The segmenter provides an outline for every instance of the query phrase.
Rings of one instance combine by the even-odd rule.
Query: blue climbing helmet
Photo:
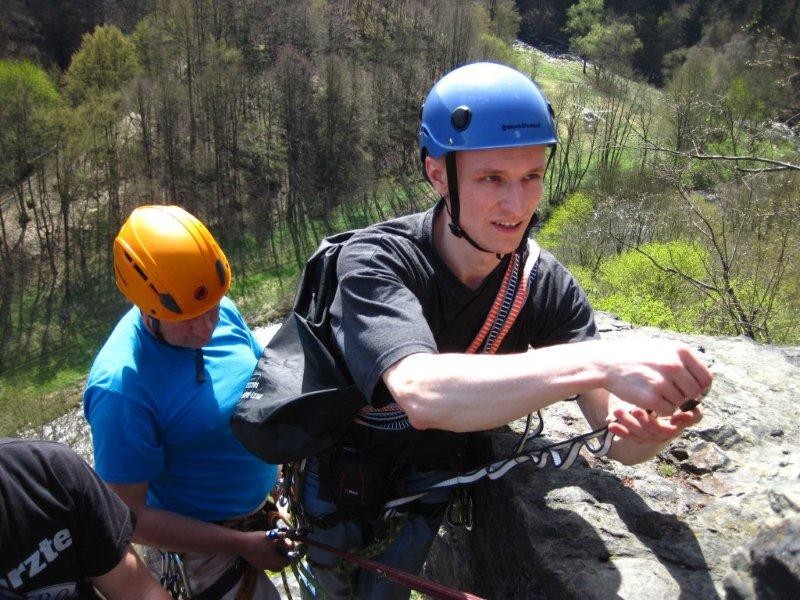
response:
[[[453,70],[438,81],[430,91],[422,107],[419,143],[423,172],[427,178],[424,165],[426,156],[438,158],[446,154],[450,207],[450,230],[458,237],[463,237],[476,248],[486,252],[459,226],[459,207],[455,152],[460,151],[543,145],[553,147],[557,144],[557,133],[552,108],[537,86],[530,78],[511,68],[500,64],[483,62],[471,64]],[[526,244],[527,232],[521,243]],[[533,218],[527,230],[533,225]]]
[[[538,145],[554,146],[558,141],[552,110],[536,84],[526,76],[510,67],[493,63],[474,63],[453,70],[436,83],[428,95],[422,109],[419,142],[422,161],[428,155],[438,158],[446,152]]]

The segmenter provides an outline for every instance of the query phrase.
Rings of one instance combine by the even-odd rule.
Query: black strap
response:
[[[469,243],[475,248],[483,252],[492,253],[481,246],[460,226],[460,202],[457,177],[456,158],[455,152],[448,152],[445,156],[446,169],[448,180],[448,184],[449,208],[447,202],[445,205],[450,216],[449,229],[454,236],[465,239]],[[498,260],[502,259],[503,255],[497,254]]]
[[[241,578],[248,567],[248,563],[242,557],[237,557],[233,564],[210,586],[201,592],[192,594],[192,600],[217,600],[226,594]]]
[[[201,383],[205,382],[206,378],[204,368],[204,357],[202,348],[196,348],[195,351],[195,360],[196,380]]]

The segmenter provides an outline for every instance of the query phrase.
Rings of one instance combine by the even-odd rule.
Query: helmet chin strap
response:
[[[445,206],[450,217],[449,230],[456,237],[465,239],[469,243],[478,250],[487,253],[491,253],[491,251],[487,250],[481,246],[465,231],[461,227],[459,223],[460,205],[458,191],[457,174],[455,152],[448,152],[445,157],[446,169],[448,184],[449,205],[446,201]],[[503,255],[495,253],[499,261],[503,258]]]
[[[148,315],[144,315],[147,324],[150,330],[160,342],[164,343],[169,345],[162,333],[161,328],[161,323],[159,319]]]
[[[456,237],[465,239],[471,245],[478,250],[487,253],[493,253],[478,244],[467,232],[462,229],[459,223],[460,205],[458,190],[456,161],[455,152],[448,152],[445,157],[446,168],[448,183],[448,193],[450,202],[445,202],[445,206],[450,217],[449,230]],[[519,246],[516,251],[523,252],[527,247],[527,240],[531,230],[536,221],[536,215],[534,214],[529,223],[522,238]],[[506,255],[495,253],[498,260],[502,260]]]

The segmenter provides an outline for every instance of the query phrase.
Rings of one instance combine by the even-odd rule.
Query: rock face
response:
[[[604,458],[581,457],[570,470],[535,469],[529,462],[514,469],[501,480],[474,485],[475,521],[473,531],[443,526],[425,571],[437,581],[493,599],[595,598],[658,599],[688,598],[773,599],[800,598],[800,422],[797,412],[800,389],[800,352],[797,348],[783,349],[755,344],[747,339],[689,336],[645,328],[633,328],[601,313],[597,318],[606,339],[681,339],[703,352],[715,375],[714,387],[704,400],[705,418],[651,462],[629,468]],[[544,410],[545,430],[531,445],[561,440],[586,432],[586,425],[575,403],[563,402]],[[91,461],[88,430],[78,410],[29,435],[64,440]],[[525,422],[479,435],[478,451],[486,459],[510,453]],[[261,330],[260,335],[267,338],[273,330]]]
[[[442,528],[426,569],[433,579],[492,598],[643,598],[800,598],[800,422],[796,412],[800,381],[796,350],[761,346],[746,339],[687,336],[645,328],[635,329],[601,314],[599,321],[605,339],[678,338],[702,351],[715,375],[714,387],[704,401],[705,419],[677,440],[655,460],[630,468],[604,458],[579,459],[569,471],[537,470],[528,463],[517,467],[501,480],[474,486],[475,524],[472,532],[446,526]],[[586,425],[574,403],[564,402],[545,410],[544,442],[560,440],[586,432]],[[482,454],[487,458],[510,453],[522,421],[481,435]]]

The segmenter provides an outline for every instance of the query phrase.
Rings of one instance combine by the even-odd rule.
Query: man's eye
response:
[[[500,177],[495,175],[491,175],[484,177],[484,181],[488,183],[495,183],[500,181]]]

